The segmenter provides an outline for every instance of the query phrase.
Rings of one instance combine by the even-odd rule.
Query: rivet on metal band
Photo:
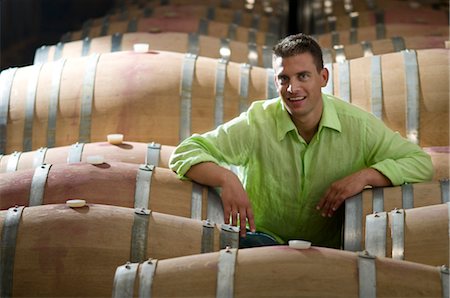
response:
[[[193,182],[192,183],[191,204],[191,218],[194,219],[201,220],[202,218],[202,198],[203,186],[197,183]]]
[[[191,121],[192,99],[192,87],[193,79],[195,71],[195,67],[197,56],[189,53],[186,53],[183,64],[182,76],[181,85],[181,103],[180,113],[181,111],[180,120],[180,127],[179,125],[180,133],[180,141],[184,140],[191,135]]]
[[[123,50],[122,49],[122,44],[123,34],[118,32],[115,32],[111,37],[111,52],[115,52]]]
[[[140,165],[136,177],[135,195],[134,200],[134,208],[149,208],[150,204],[149,200],[151,187],[152,176],[154,169],[154,165]]]
[[[23,212],[24,206],[19,207],[15,207],[11,208],[7,211],[2,230],[2,235],[0,239],[0,297],[12,297],[13,284],[14,260],[15,256],[17,236],[18,231],[21,217]]]
[[[239,229],[238,227],[225,224],[221,224],[220,235],[220,248],[222,249],[228,246],[232,248],[238,248],[239,246]]]
[[[231,23],[228,28],[227,38],[231,40],[235,40],[236,38],[236,33],[238,25],[234,24]]]
[[[382,257],[386,256],[386,238],[387,220],[387,216],[386,212],[377,212],[377,213],[366,215],[365,245],[365,249],[372,255]]]
[[[379,187],[374,187],[372,190],[373,199],[372,202],[373,212],[380,212],[384,211],[384,192],[383,188]]]
[[[359,251],[363,249],[361,244],[362,240],[362,193],[360,193],[344,201],[345,207],[344,232],[344,249],[352,251]]]
[[[94,98],[94,92],[96,73],[97,65],[101,54],[92,54],[88,59],[83,82],[82,95],[82,99],[80,117],[79,142],[90,142],[91,128],[91,123],[92,105]]]
[[[231,51],[229,43],[230,43],[229,39],[223,38],[221,38],[220,41],[220,47],[219,52],[221,59],[225,60],[225,61],[229,62],[231,54]]]
[[[25,119],[23,137],[23,151],[32,151],[32,142],[33,120],[35,112],[35,105],[37,92],[37,88],[40,75],[41,67],[42,69],[43,64],[37,64],[39,65],[32,66],[32,70],[28,81],[27,90],[26,102],[25,113]]]
[[[36,151],[34,155],[33,162],[33,168],[35,168],[43,164],[44,164],[45,156],[48,148],[42,147],[37,150]]]
[[[129,263],[118,267],[115,272],[113,289],[112,298],[130,298],[134,297],[134,288],[135,280],[137,273],[139,265],[138,263]]]
[[[55,146],[56,140],[56,129],[57,115],[59,103],[60,90],[62,73],[67,59],[61,59],[54,63],[54,67],[52,75],[48,112],[47,138],[47,147],[51,148]]]
[[[58,60],[62,57],[63,49],[65,44],[62,42],[58,42],[55,47],[55,51],[53,59],[53,61],[57,61]]]
[[[373,54],[372,43],[369,41],[363,41],[360,43],[363,51],[363,57],[367,57],[375,55]]]
[[[134,214],[134,220],[132,229],[131,246],[131,253],[130,258],[131,262],[142,262],[146,259],[147,249],[148,228],[149,224],[149,217],[151,213],[150,209],[142,208],[136,208]]]
[[[328,81],[326,86],[322,88],[323,93],[334,95],[334,91],[333,70],[333,63],[327,63],[323,65],[325,66],[324,67],[328,69],[329,77]]]
[[[203,18],[199,20],[198,29],[198,34],[201,35],[208,35],[209,20]]]
[[[207,207],[207,218],[212,220],[213,222],[218,223],[224,223],[224,213],[223,208],[222,201],[220,196],[214,188],[210,187],[208,187],[208,191],[207,198],[208,202]]]
[[[257,45],[253,43],[248,43],[248,64],[250,64],[252,66],[258,66],[258,56]]]
[[[160,154],[161,148],[161,144],[153,142],[147,144],[147,152],[145,162],[147,165],[159,166]]]
[[[6,172],[13,172],[17,171],[18,166],[21,154],[23,153],[21,152],[15,151],[10,155],[6,166]]]
[[[353,28],[358,28],[359,26],[359,13],[357,12],[352,12],[349,14],[350,20],[350,27]]]
[[[398,260],[404,260],[404,233],[405,210],[401,209],[396,209],[391,211],[392,223],[390,224],[391,228],[392,246],[392,258]]]
[[[394,36],[396,37],[392,37],[391,39],[393,46],[395,52],[399,52],[405,50],[406,48],[405,42],[403,38],[404,37],[398,36]]]
[[[214,223],[208,219],[204,221],[203,222],[202,238],[201,249],[201,253],[206,253],[213,252],[214,250],[214,230],[215,226]]]
[[[332,46],[340,44],[340,37],[338,32],[334,31],[332,32],[331,33],[331,44]]]
[[[220,251],[219,256],[218,268],[217,279],[216,298],[227,298],[234,297],[234,283],[235,267],[237,255],[237,249],[227,248]]]
[[[13,83],[14,77],[18,68],[10,68],[5,70],[0,73],[0,154],[4,154],[6,152],[7,134],[7,126],[9,105],[12,85]]]
[[[84,147],[84,143],[78,143],[78,142],[70,146],[68,153],[67,162],[68,164],[81,162],[83,149]]]
[[[275,83],[275,78],[274,69],[272,68],[266,68],[267,78],[267,98],[274,98],[278,97],[279,93],[278,95],[277,89]]]
[[[44,63],[48,61],[49,46],[46,46],[44,45],[42,46],[36,50],[33,64],[37,64]]]
[[[359,298],[376,298],[376,262],[375,264],[376,257],[372,256],[365,251],[358,254],[358,262],[359,284]]]
[[[447,265],[443,265],[440,269],[441,278],[442,296],[443,298],[447,298],[450,297],[449,283],[450,279],[449,274],[449,268]]]
[[[407,106],[406,111],[406,129],[407,139],[414,144],[418,144],[420,135],[419,134],[419,105],[420,91],[419,74],[417,58],[415,51],[407,51],[402,51],[403,55],[405,68],[406,90],[407,91],[406,98],[407,101],[406,106]]]
[[[240,98],[239,105],[239,113],[241,113],[247,110],[248,108],[249,86],[250,75],[251,65],[245,63],[240,65],[240,81],[239,94]]]
[[[449,195],[450,190],[449,179],[447,178],[443,179],[440,179],[441,198],[441,200],[442,203],[446,203],[450,202]]]
[[[232,23],[238,25],[238,26],[241,25],[242,17],[242,11],[240,10],[238,10],[234,12]]]
[[[127,32],[137,32],[137,28],[138,26],[137,22],[138,22],[136,18],[134,18],[130,20],[129,21],[127,28]]]
[[[263,63],[263,67],[266,68],[272,68],[272,50],[270,47],[266,46],[262,46]]]
[[[89,19],[83,23],[82,28],[82,33],[81,38],[83,39],[89,36],[92,25],[92,19]]]
[[[226,77],[226,73],[228,61],[221,58],[219,58],[217,62],[216,74],[215,91],[216,95],[215,102],[214,123],[216,127],[224,123],[224,94]]]
[[[32,179],[29,200],[29,206],[38,206],[43,204],[43,200],[44,196],[45,186],[47,179],[49,171],[52,165],[50,164],[44,164],[36,168]]]
[[[349,102],[350,102],[350,68],[349,66],[350,62],[348,61],[343,61],[345,62],[338,63],[339,89],[339,97],[341,97],[344,101]]]
[[[406,183],[401,186],[402,192],[402,208],[405,209],[410,209],[414,207],[414,196],[413,185],[411,184]]]
[[[89,37],[85,37],[82,42],[82,51],[81,55],[82,57],[87,56],[89,55],[91,43],[91,38]]]
[[[358,42],[358,29],[356,28],[350,28],[349,31],[349,40],[350,44],[357,44]]]
[[[335,58],[337,63],[341,63],[345,61],[346,61],[346,57],[344,47],[343,45],[334,45],[333,48],[335,52]]]
[[[193,55],[198,55],[199,53],[199,36],[198,34],[194,32],[190,32],[188,35],[188,48],[187,52]]]
[[[371,96],[370,100],[371,108],[372,113],[379,119],[382,120],[383,100],[382,86],[381,65],[381,56],[372,56],[371,61]]]
[[[209,20],[214,20],[215,18],[215,8],[212,6],[211,6],[207,7],[206,19],[207,18]]]
[[[158,260],[154,259],[150,259],[140,264],[139,279],[139,293],[138,297],[151,297],[151,291],[153,282],[154,274],[156,270]]]
[[[101,28],[100,36],[106,36],[108,34],[109,30],[109,15],[107,15],[102,19]]]

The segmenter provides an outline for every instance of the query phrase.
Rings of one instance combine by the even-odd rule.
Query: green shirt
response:
[[[181,143],[171,156],[170,167],[182,178],[192,165],[208,161],[223,165],[238,165],[241,170],[241,180],[251,201],[257,230],[273,235],[281,244],[291,239],[301,239],[311,241],[313,245],[335,247],[340,247],[344,203],[333,218],[323,217],[315,208],[321,197],[333,182],[364,168],[373,167],[389,178],[394,185],[431,180],[433,173],[431,158],[420,147],[409,142],[400,135],[387,128],[384,123],[371,114],[332,96],[323,94],[323,111],[318,131],[308,145],[299,134],[280,98],[254,102],[247,112],[207,133],[201,135],[195,134]]]

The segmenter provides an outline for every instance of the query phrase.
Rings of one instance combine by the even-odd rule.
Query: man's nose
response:
[[[301,88],[301,83],[297,80],[291,80],[288,86],[287,91],[291,93],[295,93],[297,91]]]

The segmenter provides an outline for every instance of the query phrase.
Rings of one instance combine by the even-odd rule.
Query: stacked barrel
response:
[[[80,30],[66,33],[56,45],[44,45],[36,50],[34,65],[6,70],[0,74],[0,155],[0,252],[0,296],[81,297],[139,297],[327,296],[342,295],[347,297],[404,296],[448,297],[448,268],[436,266],[448,265],[450,216],[448,174],[449,51],[444,47],[448,37],[448,14],[422,3],[419,8],[405,1],[304,1],[303,8],[309,7],[313,21],[311,31],[324,49],[324,61],[330,72],[330,81],[323,91],[336,95],[377,115],[390,127],[421,146],[432,156],[436,172],[434,181],[388,188],[370,189],[347,201],[343,246],[346,251],[314,247],[303,250],[282,246],[238,250],[237,228],[225,225],[220,197],[216,190],[190,181],[181,181],[167,168],[170,154],[179,142],[194,133],[206,132],[246,110],[251,101],[277,96],[271,65],[271,46],[286,33],[287,1],[267,0],[161,1],[139,0],[116,0],[115,9],[101,19],[87,20]]]

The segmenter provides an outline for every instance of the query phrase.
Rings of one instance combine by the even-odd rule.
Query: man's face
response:
[[[284,105],[291,116],[297,119],[307,118],[311,114],[321,116],[322,109],[321,87],[325,87],[328,79],[328,72],[325,68],[318,72],[312,56],[309,52],[304,53],[285,58],[277,57],[274,61],[274,67],[277,90],[282,98]]]

